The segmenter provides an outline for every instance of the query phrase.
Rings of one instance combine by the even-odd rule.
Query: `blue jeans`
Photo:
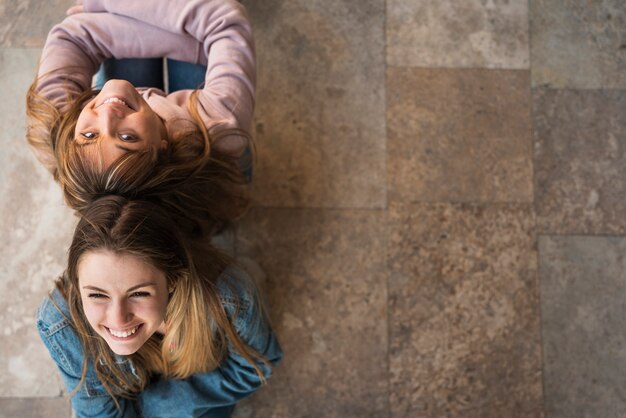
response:
[[[149,58],[145,59],[131,58],[118,60],[110,59],[104,62],[96,75],[96,88],[101,89],[105,82],[111,79],[123,79],[129,81],[136,87],[153,87],[165,91],[164,74],[164,61],[167,66],[168,74],[168,94],[180,90],[201,88],[205,78],[206,70],[205,66],[175,60],[159,58]]]
[[[164,74],[164,62],[167,67],[168,93],[186,89],[195,89],[202,88],[207,68],[204,66],[170,59],[156,58],[129,58],[125,59],[109,59],[102,64],[96,76],[95,89],[101,89],[107,80],[114,79],[123,79],[129,81],[136,87],[153,87],[165,91]],[[248,184],[252,181],[252,155],[250,145],[247,146],[239,160],[240,169]]]

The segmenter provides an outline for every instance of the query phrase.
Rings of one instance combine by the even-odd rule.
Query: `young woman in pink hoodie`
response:
[[[235,0],[137,0],[131,1],[85,0],[67,11],[71,15],[51,30],[43,50],[37,76],[27,95],[28,140],[38,158],[60,184],[68,204],[79,212],[99,196],[111,194],[152,199],[177,212],[190,229],[210,234],[241,215],[247,203],[241,165],[250,144],[248,132],[252,118],[255,95],[255,59],[251,27],[244,7]],[[207,67],[201,88],[165,92],[161,86],[135,85],[127,80],[109,79],[98,89],[92,89],[92,79],[103,62],[128,58],[150,58],[161,57]],[[127,61],[126,67],[140,64]],[[154,72],[160,70],[158,60]]]

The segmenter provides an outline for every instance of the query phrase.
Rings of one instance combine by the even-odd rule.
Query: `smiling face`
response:
[[[112,162],[130,150],[163,149],[167,147],[166,132],[164,123],[137,91],[132,84],[124,80],[109,80],[103,87],[99,94],[85,105],[80,114],[77,121],[74,136],[76,143],[89,151],[85,154],[91,159],[99,158],[106,170]]]
[[[157,331],[163,332],[168,298],[168,288],[165,274],[151,265],[132,255],[119,255],[106,251],[90,251],[83,255],[77,269],[80,292],[84,313],[90,325],[107,343],[113,352],[119,355],[129,355],[134,353]]]

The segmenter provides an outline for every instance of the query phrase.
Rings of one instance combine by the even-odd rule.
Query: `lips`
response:
[[[122,330],[116,330],[106,327],[105,327],[109,334],[117,340],[130,340],[136,336],[137,332],[143,324],[139,324],[139,325],[129,328]]]
[[[113,97],[109,97],[104,100],[98,105],[95,107],[99,107],[109,103],[121,105],[126,107],[132,110],[135,110],[129,104],[127,100],[121,97],[115,96],[111,96]]]

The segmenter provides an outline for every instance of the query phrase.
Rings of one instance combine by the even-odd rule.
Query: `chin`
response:
[[[129,87],[134,87],[133,84],[126,80],[120,79],[109,79],[103,86],[103,90],[108,84],[108,88],[115,87],[119,87],[121,86],[126,87],[131,86]]]
[[[123,356],[128,356],[133,354],[137,352],[141,346],[133,346],[125,347],[115,344],[111,344],[111,343],[107,341],[107,343],[109,347],[115,354]]]

